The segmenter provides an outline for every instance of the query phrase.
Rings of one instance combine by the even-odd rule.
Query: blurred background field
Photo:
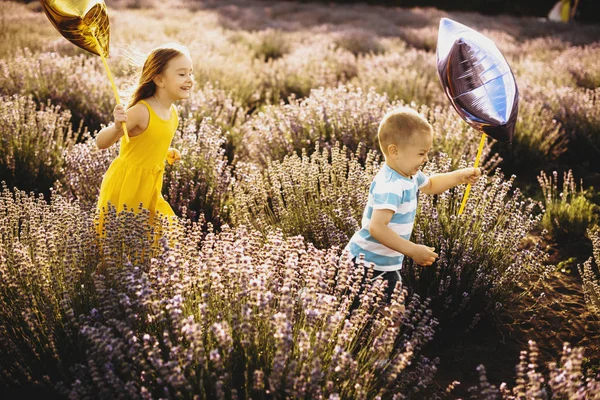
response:
[[[600,228],[600,27],[596,2],[583,2],[574,22],[564,24],[544,19],[554,2],[463,2],[450,9],[406,3],[368,5],[352,2],[180,1],[107,0],[111,26],[110,66],[123,95],[136,79],[131,62],[162,42],[176,41],[188,45],[194,61],[195,87],[191,100],[179,104],[180,124],[172,145],[181,151],[182,161],[166,168],[163,193],[183,222],[176,243],[157,248],[149,240],[143,214],[113,217],[113,234],[99,242],[93,234],[94,209],[102,176],[119,149],[97,150],[92,138],[111,118],[114,99],[100,59],[74,47],[56,32],[37,3],[3,2],[0,11],[0,181],[6,182],[0,197],[0,391],[15,398],[26,395],[65,398],[194,398],[275,398],[360,397],[453,398],[572,398],[577,392],[600,397]],[[371,303],[345,325],[346,299],[356,273],[337,257],[359,225],[369,184],[382,162],[375,137],[379,120],[389,109],[402,104],[415,108],[431,121],[436,135],[427,174],[472,164],[481,135],[458,118],[442,91],[434,64],[439,18],[450,17],[492,38],[513,69],[520,92],[519,117],[512,146],[488,139],[483,160],[488,175],[474,186],[464,216],[456,216],[464,186],[435,197],[421,197],[413,240],[438,248],[441,258],[428,270],[406,262],[403,271],[410,311],[397,327]],[[104,275],[95,273],[99,258],[111,261]]]

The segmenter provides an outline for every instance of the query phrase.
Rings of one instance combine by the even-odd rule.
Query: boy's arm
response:
[[[418,190],[426,194],[439,194],[455,186],[466,183],[475,184],[482,174],[482,173],[480,168],[465,168],[446,173],[437,174],[430,176],[428,184]]]
[[[437,255],[433,250],[435,249],[422,245],[418,245],[410,241],[403,238],[393,231],[388,225],[395,211],[387,209],[374,209],[372,215],[369,230],[370,235],[386,247],[401,253],[411,258],[420,265],[425,266],[431,265],[435,260]]]

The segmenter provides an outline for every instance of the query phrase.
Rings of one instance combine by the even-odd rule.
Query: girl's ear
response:
[[[157,87],[164,87],[164,81],[163,77],[159,74],[157,75],[155,75],[152,80],[154,80],[153,81]]]

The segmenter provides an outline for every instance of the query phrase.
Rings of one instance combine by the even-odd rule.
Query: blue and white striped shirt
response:
[[[366,263],[375,263],[374,269],[380,271],[393,271],[401,269],[404,255],[383,245],[369,234],[369,230],[373,209],[388,209],[395,212],[388,226],[396,233],[405,239],[410,240],[416,213],[418,189],[424,187],[430,179],[420,171],[411,178],[404,177],[386,164],[384,165],[375,177],[370,187],[367,204],[363,214],[361,229],[355,233],[346,247],[352,256],[358,258],[359,254],[364,254]]]

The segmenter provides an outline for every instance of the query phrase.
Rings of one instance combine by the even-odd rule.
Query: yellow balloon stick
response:
[[[474,165],[474,169],[478,167],[482,152],[483,148],[485,144],[486,134],[482,134],[482,135],[479,146]],[[462,214],[466,205],[467,200],[470,192],[471,186],[469,182],[465,191],[461,205],[459,210],[458,215]]]
[[[120,98],[111,72],[109,66],[103,53],[101,50],[101,47],[94,33],[92,35],[98,47],[101,58],[108,76],[110,81],[111,85],[117,104],[121,104]],[[125,122],[122,122],[123,135],[127,144],[130,140]]]

